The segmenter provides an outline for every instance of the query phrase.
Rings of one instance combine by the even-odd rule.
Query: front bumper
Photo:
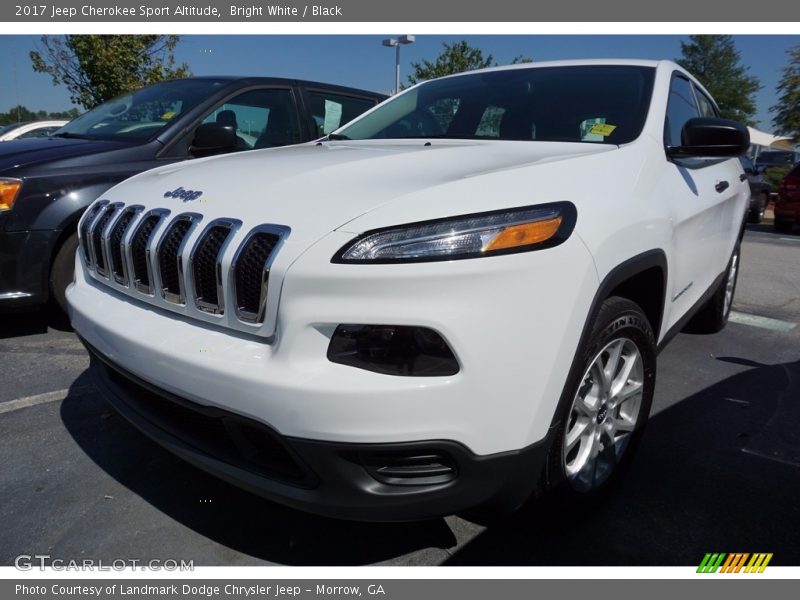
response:
[[[9,232],[0,230],[0,309],[40,304],[46,302],[48,297],[48,280],[51,255],[60,231],[31,231]]]
[[[515,509],[530,496],[544,467],[549,443],[548,438],[525,449],[479,457],[460,444],[445,440],[418,441],[405,443],[365,444],[326,442],[283,436],[267,425],[227,411],[190,402],[140,380],[106,358],[84,341],[91,357],[91,371],[96,384],[119,413],[140,430],[167,449],[198,467],[261,496],[304,511],[345,519],[372,521],[396,521],[417,520],[455,513],[479,506],[490,506],[499,510]]]

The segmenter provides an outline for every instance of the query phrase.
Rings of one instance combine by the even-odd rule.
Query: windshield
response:
[[[70,137],[119,141],[142,141],[155,137],[175,118],[193,108],[224,84],[225,80],[201,79],[190,79],[162,82],[116,98],[100,105],[80,116],[57,131],[55,137]]]
[[[655,73],[652,67],[598,65],[591,66],[525,68],[478,73],[427,82],[386,102],[368,115],[336,132],[331,138],[368,139],[443,138],[576,142],[620,144],[632,141],[640,134],[647,115]]]

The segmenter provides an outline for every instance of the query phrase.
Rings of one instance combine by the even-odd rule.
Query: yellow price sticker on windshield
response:
[[[602,123],[595,123],[591,128],[588,133],[600,135],[605,137],[610,135],[616,128],[616,126],[608,124]]]
[[[168,111],[161,115],[161,119],[164,120],[169,120],[173,118],[177,113],[172,111]]]

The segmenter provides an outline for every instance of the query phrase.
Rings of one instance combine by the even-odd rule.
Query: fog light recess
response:
[[[429,328],[409,326],[342,324],[337,327],[332,337],[328,348],[327,357],[332,362],[388,375],[417,377],[448,376],[458,373],[459,365],[452,351],[441,335]]]

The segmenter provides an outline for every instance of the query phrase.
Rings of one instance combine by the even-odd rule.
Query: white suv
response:
[[[693,77],[671,61],[594,60],[529,64],[460,74],[414,86],[315,143],[168,165],[136,176],[110,190],[87,211],[81,223],[75,283],[68,291],[73,325],[91,353],[97,381],[119,412],[156,441],[200,467],[281,503],[338,517],[373,520],[415,519],[472,509],[514,509],[536,490],[557,488],[579,498],[605,487],[632,453],[651,410],[658,350],[689,322],[709,332],[723,328],[730,310],[750,189],[737,157],[749,147],[746,127],[720,118],[714,101]]]

